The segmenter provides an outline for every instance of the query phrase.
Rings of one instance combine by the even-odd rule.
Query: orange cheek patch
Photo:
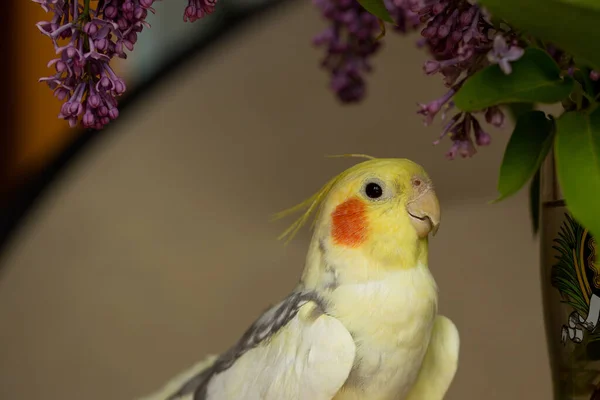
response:
[[[367,224],[366,217],[366,205],[359,198],[352,198],[337,206],[332,214],[332,236],[335,244],[351,247],[357,247],[365,241],[366,237]]]

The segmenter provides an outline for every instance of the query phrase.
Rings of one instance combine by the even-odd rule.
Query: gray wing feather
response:
[[[244,354],[270,338],[295,317],[299,309],[305,304],[310,301],[314,301],[324,310],[323,303],[315,292],[305,292],[295,291],[278,304],[272,307],[262,314],[243,335],[233,347],[218,357],[216,361],[211,366],[189,380],[174,394],[166,400],[174,400],[194,392],[193,400],[206,400],[206,396],[208,385],[212,377],[228,369]]]

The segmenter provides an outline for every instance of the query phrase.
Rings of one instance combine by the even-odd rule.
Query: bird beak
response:
[[[439,202],[437,197],[433,188],[429,187],[422,191],[415,194],[417,195],[407,203],[407,212],[409,213],[411,222],[417,233],[420,238],[425,238],[431,232],[434,237],[437,232],[439,227],[441,214]]]

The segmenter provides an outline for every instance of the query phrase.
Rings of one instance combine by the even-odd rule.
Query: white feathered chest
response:
[[[427,348],[437,310],[437,288],[433,277],[425,266],[391,272],[382,280],[351,284],[340,284],[329,296],[335,306],[328,310],[330,314],[341,321],[351,334],[356,344],[356,356],[353,368],[342,392],[334,399],[339,400],[356,398],[359,393],[368,393],[368,399],[400,399],[407,394],[415,380]]]

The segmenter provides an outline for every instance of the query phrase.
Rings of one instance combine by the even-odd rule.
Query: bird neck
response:
[[[377,253],[378,247],[350,249],[337,246],[330,241],[328,235],[320,236],[315,234],[311,241],[307,255],[304,271],[301,280],[301,284],[308,289],[331,289],[345,283],[363,283],[382,280],[400,271],[406,271],[416,268],[428,268],[428,242],[426,238],[417,240],[416,242],[383,255]]]

